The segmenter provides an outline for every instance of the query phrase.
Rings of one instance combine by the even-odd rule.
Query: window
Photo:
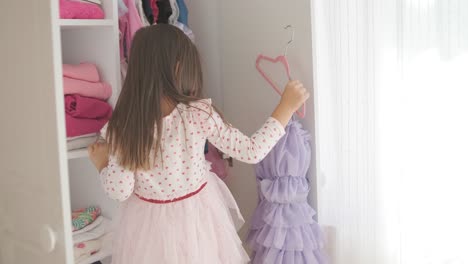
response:
[[[468,63],[468,1],[418,0],[316,0],[313,7],[315,91],[317,142],[318,208],[319,221],[327,230],[333,263],[365,264],[369,263],[434,264],[468,263],[468,257],[465,253],[468,234],[468,213],[465,209],[468,201]]]

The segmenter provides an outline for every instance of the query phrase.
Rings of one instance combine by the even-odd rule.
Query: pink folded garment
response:
[[[60,18],[63,19],[104,19],[105,16],[103,11],[99,5],[89,3],[74,1],[64,0],[60,0]]]
[[[64,90],[64,95],[71,94],[78,94],[87,97],[95,98],[99,99],[106,100],[110,97],[112,93],[112,89],[110,85],[104,82],[91,82],[73,79],[71,78],[65,77],[63,78]]]
[[[92,119],[107,118],[111,116],[112,112],[112,107],[106,102],[98,99],[86,97],[81,96],[77,94],[71,95],[65,95],[65,109],[66,113],[74,117],[81,118],[88,118]]]
[[[97,119],[77,118],[70,115],[67,112],[65,116],[66,118],[66,125],[67,137],[74,137],[86,134],[95,133],[99,132],[102,127],[107,123],[111,116]]]
[[[64,77],[68,77],[73,79],[82,80],[90,82],[99,82],[100,80],[98,70],[95,64],[89,63],[83,63],[79,64],[75,64],[77,65],[69,64],[63,64],[63,75]]]

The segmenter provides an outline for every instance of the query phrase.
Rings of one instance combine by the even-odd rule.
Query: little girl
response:
[[[113,251],[113,264],[209,264],[248,263],[249,259],[243,248],[228,207],[231,199],[215,175],[210,172],[210,166],[204,159],[204,144],[207,139],[221,151],[245,163],[256,163],[262,160],[284,134],[284,129],[295,111],[308,99],[309,95],[299,81],[292,81],[287,84],[280,102],[272,114],[254,135],[249,138],[223,120],[221,115],[212,105],[210,99],[201,99],[202,75],[199,55],[195,46],[183,32],[174,26],[161,24],[144,28],[137,32],[134,39],[126,78],[112,117],[101,133],[108,143],[97,143],[89,147],[90,158],[99,171],[103,187],[109,197],[122,202]]]

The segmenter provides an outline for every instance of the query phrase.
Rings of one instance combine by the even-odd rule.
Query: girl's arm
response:
[[[88,148],[90,158],[100,173],[101,182],[106,193],[110,198],[119,201],[123,201],[129,198],[132,193],[133,194],[135,181],[134,173],[121,167],[114,156],[109,156],[107,143],[95,143]]]
[[[278,141],[285,133],[284,128],[288,123],[294,113],[307,99],[310,96],[299,81],[293,81],[288,83],[285,89],[280,103],[275,110],[272,115],[262,126],[259,130],[250,137],[246,136],[237,129],[225,123],[217,112],[211,107],[210,102],[202,103],[196,106],[202,109],[197,115],[201,116],[199,128],[205,135],[209,141],[221,151],[240,161],[248,163],[258,163],[268,154]]]
[[[284,128],[280,122],[274,118],[270,117],[262,126],[261,128],[250,137],[245,135],[237,129],[224,123],[218,114],[214,110],[212,116],[214,120],[210,121],[208,119],[208,125],[214,127],[206,134],[209,141],[217,148],[221,151],[238,160],[247,163],[254,164],[260,162],[268,154],[278,141],[285,133]]]

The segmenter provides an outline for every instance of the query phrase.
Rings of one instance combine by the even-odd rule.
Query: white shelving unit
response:
[[[111,0],[103,0],[102,6],[105,13],[105,19],[59,19],[57,23],[60,30],[62,62],[69,64],[78,64],[82,62],[90,62],[96,64],[102,81],[109,83],[112,87],[113,93],[108,102],[114,107],[121,88],[119,41],[118,14],[117,1]],[[114,218],[117,207],[117,203],[109,199],[104,193],[100,184],[98,174],[96,170],[88,158],[87,148],[69,151],[67,156],[68,160],[71,206],[72,210],[93,205],[101,206],[102,215],[108,218]],[[110,256],[102,255],[95,255],[92,262],[96,261],[96,257],[100,256],[103,263],[108,263]]]
[[[114,21],[110,19],[105,19],[101,20],[95,19],[87,19],[83,20],[75,19],[61,19],[59,23],[60,23],[60,26],[62,29],[67,28],[71,28],[92,27],[111,27],[114,25]]]
[[[87,149],[76,149],[78,150],[74,150],[68,151],[68,160],[71,160],[81,158],[87,158],[88,156],[88,154]]]
[[[59,19],[59,25],[61,30],[62,56],[64,63],[75,64],[83,62],[90,62],[95,63],[98,67],[102,81],[108,82],[113,87],[113,94],[108,103],[114,106],[119,93],[121,85],[120,74],[119,37],[117,3],[111,0],[104,0],[102,5],[106,15],[106,19]],[[68,160],[88,157],[86,149],[68,151]]]

